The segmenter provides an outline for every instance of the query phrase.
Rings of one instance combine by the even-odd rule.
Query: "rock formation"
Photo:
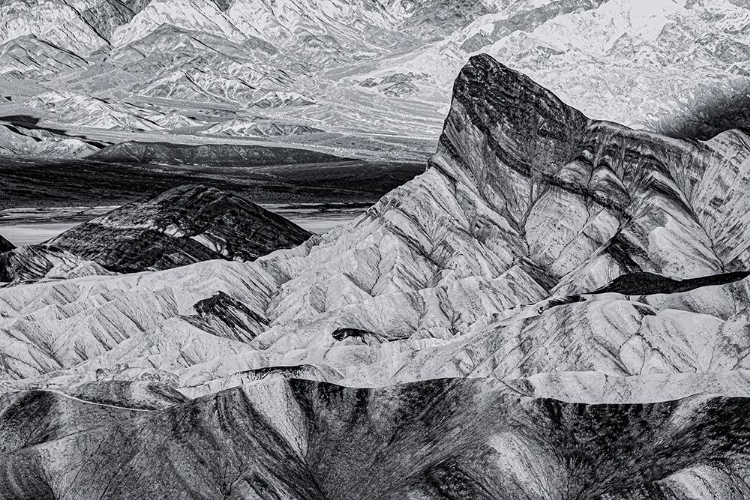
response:
[[[589,118],[525,76],[484,55],[472,57],[455,80],[452,103],[437,150],[425,173],[385,196],[356,221],[297,246],[246,262],[209,261],[163,271],[62,280],[0,288],[1,429],[4,450],[0,489],[6,497],[71,498],[80,490],[94,498],[140,498],[153,495],[252,498],[717,498],[742,499],[750,494],[745,414],[750,395],[748,353],[750,236],[747,228],[750,141],[744,131],[728,131],[707,142],[675,139]],[[150,411],[127,385],[145,380],[195,399],[164,398]],[[122,388],[75,392],[77,387],[117,382]],[[632,280],[652,287],[637,295],[623,295]]]
[[[747,2],[732,0],[398,0],[373,2],[369,0],[286,1],[268,0],[84,0],[72,4],[59,0],[31,0],[0,5],[0,74],[3,90],[18,106],[50,122],[76,127],[163,132],[167,134],[196,134],[224,120],[280,119],[350,136],[370,152],[381,148],[385,133],[435,144],[451,97],[451,85],[467,58],[482,51],[529,75],[589,116],[675,136],[706,140],[726,130],[750,125],[750,64],[750,12]],[[60,102],[40,104],[35,97],[49,98],[50,89],[67,97]],[[410,145],[397,140],[391,142],[404,157]],[[226,111],[231,116],[211,116]]]
[[[241,197],[198,185],[183,185],[149,199],[132,203],[70,229],[47,242],[49,246],[65,250],[82,258],[96,262],[113,271],[122,272],[168,269],[213,259],[234,259],[250,261],[278,249],[296,246],[308,239],[312,234],[293,223],[246,200]]]
[[[0,253],[2,253],[6,252],[15,248],[15,245],[14,245],[9,241],[1,235],[0,236]]]

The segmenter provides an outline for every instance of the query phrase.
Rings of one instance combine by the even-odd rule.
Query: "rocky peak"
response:
[[[451,110],[446,120],[436,156],[431,162],[455,178],[465,177],[464,182],[478,190],[493,204],[495,209],[506,215],[512,225],[520,230],[539,180],[556,172],[576,156],[580,148],[579,144],[589,121],[583,114],[565,104],[553,94],[524,75],[505,66],[484,53],[471,58],[455,80]]]
[[[47,243],[120,272],[130,272],[148,269],[167,269],[206,260],[221,259],[253,260],[277,249],[297,246],[312,235],[295,224],[252,203],[239,196],[200,185],[182,185],[152,198],[132,203],[69,230]]]
[[[724,247],[725,231],[716,225],[718,203],[707,199],[706,191],[737,204],[742,202],[730,193],[716,195],[714,166],[741,157],[742,144],[716,151],[710,144],[670,138],[608,122],[591,120],[530,79],[483,54],[471,58],[455,81],[452,105],[432,166],[455,184],[457,191],[473,192],[494,212],[500,215],[507,226],[501,238],[520,250],[521,256],[545,270],[552,282],[580,291],[583,283],[599,288],[622,273],[646,271],[678,279],[698,277],[742,268],[746,254],[727,268],[729,250]],[[467,214],[480,213],[475,197],[458,196]]]

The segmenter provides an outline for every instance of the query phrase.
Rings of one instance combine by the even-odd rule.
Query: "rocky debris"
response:
[[[137,272],[145,270],[168,269],[213,259],[236,259],[249,261],[278,249],[296,246],[309,238],[311,234],[293,223],[238,196],[198,185],[184,185],[165,192],[155,197],[132,203],[70,229],[49,241],[48,245],[65,250],[82,258],[94,261],[109,269],[119,272]]]
[[[234,165],[247,167],[254,166],[335,162],[345,161],[344,158],[308,150],[288,148],[227,144],[183,145],[179,144],[159,143],[127,142],[106,147],[88,158],[99,161],[118,162],[164,164],[179,165],[184,164],[216,166]]]

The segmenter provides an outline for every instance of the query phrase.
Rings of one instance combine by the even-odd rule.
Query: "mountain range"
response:
[[[386,195],[356,221],[250,261],[210,260],[170,269],[121,274],[108,271],[0,287],[0,498],[333,498],[738,499],[750,497],[747,436],[749,288],[750,234],[747,229],[750,138],[742,129],[728,130],[705,141],[675,138],[589,117],[525,75],[483,54],[471,57],[454,81],[450,110],[427,171]],[[87,228],[80,241],[95,242],[96,232],[131,220],[107,215]],[[137,205],[144,218],[159,206],[157,199]]]
[[[468,57],[483,51],[530,76],[591,117],[678,137],[708,139],[728,129],[748,126],[750,77],[750,6],[742,0],[491,0],[471,1],[421,0],[328,0],[319,3],[306,0],[102,0],[5,0],[0,6],[0,117],[19,127],[18,116],[39,120],[39,126],[58,130],[73,143],[62,145],[57,137],[43,137],[44,147],[6,146],[7,134],[0,139],[1,153],[77,157],[91,154],[91,142],[117,143],[130,140],[184,142],[196,137],[230,138],[240,142],[277,140],[326,147],[339,156],[364,156],[389,147],[394,158],[427,157],[434,147],[450,104],[452,83]]]

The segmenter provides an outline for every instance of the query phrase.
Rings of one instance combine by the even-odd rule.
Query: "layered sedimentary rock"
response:
[[[0,289],[0,347],[6,410],[0,419],[10,442],[1,479],[15,495],[69,494],[63,489],[80,481],[93,495],[132,498],[156,493],[301,498],[617,498],[745,498],[748,476],[743,422],[750,390],[747,341],[750,243],[746,230],[749,141],[744,131],[730,131],[708,142],[678,140],[589,119],[525,76],[484,55],[472,57],[454,83],[453,101],[437,151],[425,173],[390,193],[352,224],[250,262],[204,262],[160,272],[80,278]],[[69,399],[78,384],[156,380],[196,399],[148,413]],[[79,417],[51,432],[26,440],[16,437],[24,422],[55,420],[57,407]],[[105,480],[74,460],[91,456],[80,463],[115,463]]]
[[[241,197],[198,185],[185,185],[170,190],[150,199],[132,203],[68,230],[47,242],[48,246],[63,249],[82,258],[96,262],[109,269],[119,272],[132,272],[173,268],[207,260],[224,259],[252,260],[278,249],[296,246],[312,235],[295,224],[252,203]]]

